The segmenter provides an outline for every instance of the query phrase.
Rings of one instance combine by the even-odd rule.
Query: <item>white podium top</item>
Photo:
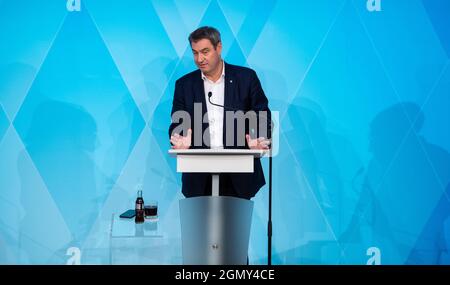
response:
[[[259,158],[269,153],[269,151],[263,150],[237,149],[193,149],[181,150],[169,149],[169,154],[177,158],[177,172],[190,173],[250,173],[254,171],[254,158]]]
[[[264,150],[242,149],[187,149],[179,150],[175,149],[171,149],[168,151],[171,156],[184,155],[251,155],[256,158],[259,158],[264,156],[268,154],[269,152],[268,150]]]

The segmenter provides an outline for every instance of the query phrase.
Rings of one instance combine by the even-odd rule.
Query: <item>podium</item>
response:
[[[177,172],[190,173],[212,173],[212,196],[193,197],[180,200],[180,212],[183,264],[190,265],[246,265],[253,207],[253,201],[239,198],[219,195],[219,173],[250,173],[254,171],[254,159],[264,156],[267,152],[263,150],[233,149],[198,149],[178,150],[170,149],[169,154],[177,158]]]

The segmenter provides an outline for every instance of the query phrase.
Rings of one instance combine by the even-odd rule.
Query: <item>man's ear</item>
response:
[[[222,49],[222,43],[220,42],[218,42],[216,48],[217,53],[220,55],[221,55]]]

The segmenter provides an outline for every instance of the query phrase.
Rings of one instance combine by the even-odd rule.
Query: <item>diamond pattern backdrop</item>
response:
[[[187,37],[192,30],[203,25],[216,26],[222,33],[224,59],[229,63],[247,66],[256,69],[273,111],[279,111],[279,154],[274,158],[273,261],[277,264],[370,264],[374,247],[380,253],[382,264],[450,264],[450,114],[450,3],[445,0],[381,0],[381,11],[369,11],[365,0],[313,1],[259,0],[132,0],[80,0],[80,11],[67,11],[67,0],[3,0],[0,6],[0,264],[65,264],[71,256],[66,253],[70,247],[77,247],[82,251],[81,263],[112,264],[111,216],[134,206],[136,184],[144,184],[144,200],[158,200],[159,207],[158,231],[162,237],[158,244],[148,244],[140,251],[117,251],[122,263],[149,263],[180,264],[181,260],[178,200],[182,198],[180,175],[175,172],[175,161],[166,154],[169,147],[167,133],[175,80],[195,69]],[[266,264],[267,187],[263,187],[255,198],[249,255],[251,264]]]

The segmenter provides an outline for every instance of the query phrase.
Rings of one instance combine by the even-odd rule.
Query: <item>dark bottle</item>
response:
[[[135,207],[135,211],[136,213],[135,218],[135,223],[144,223],[144,201],[142,195],[142,190],[139,190],[138,192],[138,196],[136,200]]]

